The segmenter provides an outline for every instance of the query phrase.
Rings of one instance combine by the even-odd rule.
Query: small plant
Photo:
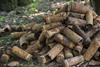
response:
[[[6,18],[4,16],[0,16],[0,23],[1,25],[4,20]]]

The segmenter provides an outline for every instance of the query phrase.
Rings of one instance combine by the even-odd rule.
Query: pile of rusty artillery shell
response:
[[[0,28],[0,37],[3,37],[2,33],[8,33],[4,35],[10,35],[13,40],[15,40],[16,41],[12,42],[12,46],[8,46],[11,48],[5,50],[4,52],[0,52],[0,63],[6,63],[10,61],[16,61],[16,57],[17,58],[20,60],[25,60],[29,62],[30,61],[35,61],[31,58],[36,58],[38,62],[39,63],[48,64],[52,62],[55,62],[59,64],[62,64],[62,67],[70,67],[75,66],[75,67],[79,66],[83,66],[92,61],[90,60],[95,61],[95,62],[91,64],[87,64],[88,65],[86,66],[95,65],[97,61],[99,64],[100,62],[100,16],[97,15],[94,10],[93,10],[89,7],[86,5],[79,3],[76,2],[65,5],[60,9],[56,12],[58,13],[43,16],[45,22],[41,23],[30,23],[22,25],[7,25],[3,28]]]

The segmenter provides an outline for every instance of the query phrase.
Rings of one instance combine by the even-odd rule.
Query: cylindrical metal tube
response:
[[[29,43],[29,41],[35,40],[35,36],[34,33],[27,33],[25,34],[20,38],[19,43],[20,41],[20,46],[25,49],[28,47]]]
[[[73,54],[76,56],[80,55],[82,51],[83,47],[83,45],[81,44],[76,44],[78,45],[74,47],[76,48],[73,49]]]
[[[70,67],[74,65],[78,64],[84,61],[84,57],[81,55],[79,56],[73,57],[65,60],[64,63],[64,67]]]
[[[48,44],[48,46],[51,50],[55,45],[56,43],[52,43]]]
[[[39,41],[36,41],[35,43],[27,47],[29,48],[26,49],[26,53],[27,52],[31,54],[35,53],[34,52],[42,47]]]
[[[57,34],[54,36],[54,40],[58,42],[67,47],[73,49],[75,45],[75,44],[67,38],[60,34]]]
[[[70,8],[70,11],[80,13],[85,14],[90,10],[89,7],[88,7],[83,4],[76,2],[75,2],[71,4],[69,8]]]
[[[53,36],[53,35],[59,33],[63,28],[64,30],[64,26],[61,26],[47,31],[46,32],[46,37],[49,38]]]
[[[86,13],[86,18],[87,24],[86,22],[86,27],[90,29],[91,27],[92,29],[93,23],[93,15],[91,10]]]
[[[45,30],[49,30],[60,26],[63,25],[59,22],[60,23],[52,23],[44,25],[43,28]]]
[[[10,25],[5,25],[5,27],[3,29],[4,32],[11,32],[12,30]]]
[[[46,30],[42,31],[42,32],[39,37],[38,40],[40,43],[44,43],[46,39]]]
[[[13,46],[11,49],[14,54],[21,58],[25,60],[30,61],[32,60],[32,55],[23,50],[16,46]]]
[[[16,67],[20,66],[20,62],[18,61],[12,61],[8,63],[7,66],[10,67]]]
[[[74,24],[73,26],[73,30],[84,39],[83,43],[84,41],[84,44],[88,44],[92,41],[90,39],[86,34],[78,25]],[[76,22],[77,22],[77,21],[76,20]]]
[[[73,56],[73,53],[72,52],[69,48],[65,48],[64,51],[64,53],[65,59],[70,58],[74,57]]]
[[[93,29],[87,32],[86,34],[89,38],[93,39],[94,35],[100,30],[98,29],[93,28]]]
[[[96,61],[100,61],[100,51],[97,51],[94,56],[94,58]]]
[[[58,54],[56,58],[56,62],[61,63],[63,63],[65,56],[64,58],[64,53],[62,52]]]
[[[56,23],[62,21],[67,18],[67,17],[69,13],[63,12],[59,13],[55,15],[53,15],[47,16],[45,19],[47,24],[48,23]]]
[[[85,18],[85,14],[81,14],[73,12],[70,12],[69,16],[72,17],[79,18],[80,19],[84,19]]]
[[[66,27],[63,31],[63,34],[75,43],[79,43],[83,41],[83,38],[74,32],[70,29]]]
[[[47,56],[49,55],[44,54],[46,55],[42,55],[37,58],[38,60],[38,62],[46,64],[44,63],[47,63],[51,61],[50,57]]]
[[[34,25],[36,25],[36,23],[27,23],[29,24],[24,24],[20,26],[22,29],[23,30],[31,30]]]
[[[88,61],[92,58],[100,46],[100,41],[96,39],[90,44],[90,45],[86,52],[85,52],[83,56],[84,56],[85,60]]]
[[[41,63],[47,63],[55,58],[57,58],[55,57],[59,55],[58,54],[62,51],[64,47],[60,44],[55,44],[55,46],[49,51],[45,54],[38,57],[38,61]]]
[[[0,62],[5,63],[7,63],[9,61],[10,57],[10,56],[6,54],[2,54],[0,58]]]
[[[43,27],[43,26],[42,22],[41,24],[36,24],[33,26],[32,26],[31,30],[34,32],[42,31]]]
[[[27,33],[28,32],[13,32],[10,34],[12,38],[16,39],[21,37],[23,35]]]
[[[86,25],[86,21],[85,20],[72,17],[68,17],[68,22],[65,23],[71,25],[75,24],[82,27]],[[76,21],[77,21],[77,22],[76,23]]]
[[[62,51],[64,47],[60,44],[56,44],[47,54],[51,59],[52,60]]]

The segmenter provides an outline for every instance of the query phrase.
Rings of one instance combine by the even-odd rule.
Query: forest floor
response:
[[[43,13],[47,14],[54,11],[56,9],[52,8],[52,6],[53,4],[61,2],[65,3],[67,1],[65,0],[33,0],[35,1],[31,4],[25,7],[19,7],[14,10],[13,10],[9,12],[0,12],[0,27],[2,27],[7,24],[14,24],[19,25],[34,22],[32,21],[39,23],[43,21],[43,17],[42,19],[41,15],[36,15],[34,14]],[[57,64],[58,63],[53,62],[47,65],[45,65],[37,63],[37,61],[32,62],[28,62],[24,61],[22,62],[20,67],[57,67],[61,66]],[[13,40],[11,39],[9,35],[7,35],[3,37],[0,37],[0,47],[4,46],[3,45],[7,46],[11,46],[9,45],[11,44]]]

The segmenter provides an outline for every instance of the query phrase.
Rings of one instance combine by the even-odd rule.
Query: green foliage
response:
[[[5,35],[7,36],[0,37],[0,45],[7,45],[11,43],[12,41],[11,37],[9,35]]]
[[[38,12],[37,7],[41,1],[42,0],[33,0],[33,3],[28,6],[29,7],[29,11],[33,13],[34,12]]]
[[[0,16],[0,22],[4,21],[5,17],[4,16]]]

